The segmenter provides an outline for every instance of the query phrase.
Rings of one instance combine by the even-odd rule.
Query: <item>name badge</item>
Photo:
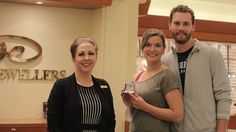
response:
[[[100,85],[100,86],[102,89],[107,88],[109,87],[106,85]]]

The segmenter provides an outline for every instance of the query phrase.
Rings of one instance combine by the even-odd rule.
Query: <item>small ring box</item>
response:
[[[125,83],[125,89],[124,93],[134,93],[135,91],[135,84],[133,83]]]

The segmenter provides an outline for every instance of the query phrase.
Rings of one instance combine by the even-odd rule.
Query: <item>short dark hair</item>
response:
[[[96,55],[98,50],[97,44],[95,40],[89,37],[81,37],[76,39],[75,39],[70,48],[70,50],[72,58],[75,58],[76,53],[77,49],[77,47],[81,44],[85,42],[87,42],[91,44],[95,47]]]
[[[164,49],[166,47],[165,40],[165,36],[163,32],[159,30],[154,28],[149,28],[151,29],[146,30],[143,34],[141,43],[139,48],[140,48],[141,51],[145,46],[149,38],[153,36],[157,36],[160,37],[163,43]]]
[[[195,22],[195,18],[194,11],[186,5],[179,5],[175,7],[171,10],[170,14],[170,18],[169,22],[172,22],[173,17],[174,13],[178,12],[185,13],[190,13],[190,14],[192,18],[192,24],[196,23]]]

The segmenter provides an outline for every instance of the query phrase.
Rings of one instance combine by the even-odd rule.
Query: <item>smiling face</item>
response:
[[[159,63],[160,61],[160,59],[162,55],[163,54],[165,49],[162,39],[158,36],[152,36],[149,38],[148,39],[144,46],[142,50],[143,53],[145,58],[146,58],[147,64],[154,63]]]
[[[181,12],[177,12],[173,14],[173,17],[170,23],[169,24],[169,29],[172,33],[172,37],[173,37],[177,44],[184,44],[188,42],[191,38],[192,37],[192,33],[195,29],[195,25],[193,25],[192,18],[191,14],[187,12],[185,13]]]
[[[84,42],[80,44],[79,44],[76,49],[75,57],[73,58],[72,59],[77,69],[77,71],[85,73],[91,73],[96,62],[97,58],[97,56],[96,47],[92,44],[88,42]]]

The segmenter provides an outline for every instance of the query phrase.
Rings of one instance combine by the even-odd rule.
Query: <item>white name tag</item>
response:
[[[108,86],[106,85],[100,85],[101,88],[108,88]]]

